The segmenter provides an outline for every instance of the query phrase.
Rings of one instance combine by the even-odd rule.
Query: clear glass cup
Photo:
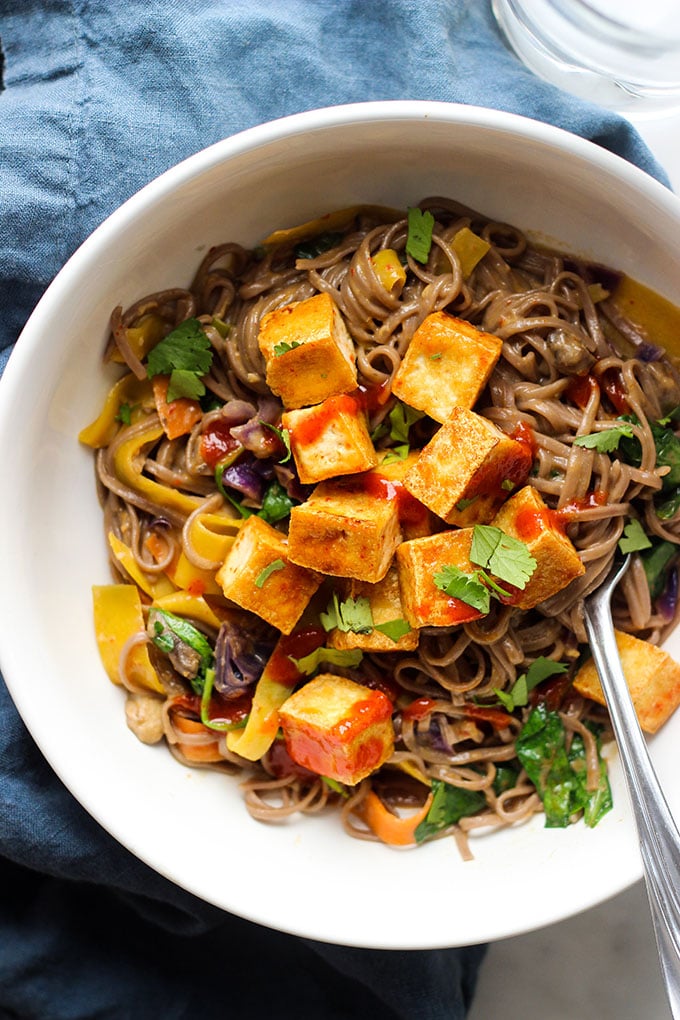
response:
[[[526,65],[538,75],[572,93],[624,113],[649,108],[666,110],[680,108],[680,0],[492,0],[492,6],[499,25],[510,45]]]

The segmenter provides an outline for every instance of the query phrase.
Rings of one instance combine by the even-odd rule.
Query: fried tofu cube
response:
[[[449,596],[435,584],[435,576],[447,565],[454,566],[465,573],[473,574],[477,568],[472,565],[469,558],[472,540],[473,529],[456,529],[402,543],[397,550],[396,556],[405,616],[413,627],[418,628],[428,626],[447,627],[477,620],[483,615],[480,611],[457,598]]]
[[[377,490],[368,484],[372,472],[321,482],[313,491],[308,500],[291,510],[288,540],[288,555],[292,562],[321,573],[375,582],[380,581],[386,574],[401,538],[397,501],[386,491]]]
[[[392,754],[394,746],[394,731],[391,719],[392,703],[383,692],[371,689],[346,678],[330,674],[319,674],[287,699],[278,712],[288,752],[293,761],[311,771],[348,785],[355,785],[382,765]]]
[[[457,407],[421,452],[415,464],[405,475],[404,484],[411,494],[446,522],[461,527],[490,522],[510,491],[525,482],[530,472],[533,458],[529,446],[508,436],[485,418],[472,411]]]
[[[502,342],[498,337],[480,330],[468,322],[439,311],[429,314],[415,332],[393,381],[392,392],[407,404],[422,411],[440,423],[446,422],[455,407],[473,408],[501,354]]]
[[[286,408],[297,408],[318,404],[332,395],[351,392],[357,387],[356,357],[353,343],[338,309],[329,294],[321,293],[303,301],[293,303],[268,313],[261,319],[258,343],[266,364],[266,381],[271,390],[280,397]]]
[[[375,584],[353,580],[346,583],[342,590],[342,597],[354,599],[364,598],[368,600],[374,627],[369,633],[345,632],[338,628],[331,631],[328,644],[337,649],[359,649],[366,652],[389,652],[412,651],[417,648],[419,641],[418,631],[412,628],[395,641],[390,636],[375,628],[376,626],[405,620],[405,611],[402,603],[398,569],[394,563],[384,578]]]
[[[243,523],[216,577],[227,599],[259,616],[287,635],[292,631],[310,600],[320,585],[323,578],[289,561],[287,541],[281,533],[254,514]]]
[[[340,394],[328,398],[319,405],[283,412],[282,425],[290,434],[291,447],[301,483],[311,484],[340,475],[348,475],[368,470],[377,464],[378,458],[369,434],[365,414],[360,400],[352,394]]]
[[[532,485],[523,487],[505,503],[491,523],[507,534],[525,543],[537,564],[534,572],[523,590],[510,600],[512,604],[523,610],[532,608],[563,589],[573,580],[585,573],[585,568],[570,540],[556,524],[554,517],[538,492]]]
[[[615,631],[616,640],[623,670],[641,728],[652,735],[657,731],[680,705],[680,666],[665,651],[645,641],[623,632]],[[602,705],[606,703],[594,662],[591,658],[578,669],[573,685],[578,692]]]
[[[404,540],[430,535],[441,528],[441,522],[432,511],[417,499],[405,488],[403,481],[407,473],[415,464],[419,456],[419,451],[415,450],[409,452],[405,458],[390,459],[388,455],[382,455],[382,459],[373,473],[396,487],[401,531]]]

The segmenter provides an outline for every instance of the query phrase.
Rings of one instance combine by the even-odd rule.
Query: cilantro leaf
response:
[[[288,517],[293,506],[293,501],[283,486],[275,478],[267,488],[263,499],[262,508],[256,514],[268,523],[274,524]]]
[[[262,420],[259,420],[258,423],[271,431],[277,436],[283,445],[286,451],[285,455],[278,463],[283,464],[287,463],[291,458],[292,452],[291,446],[290,433],[288,429],[278,427]]]
[[[376,624],[374,629],[382,633],[396,643],[412,629],[410,625],[405,619],[399,618],[380,624]]]
[[[337,666],[346,667],[358,666],[363,657],[363,653],[357,649],[338,649],[326,647],[321,647],[299,659],[288,656],[302,675],[312,675],[324,661]]]
[[[319,615],[322,625],[326,631],[337,629],[343,632],[350,632],[366,634],[371,632],[373,628],[373,621],[369,599],[364,596],[360,596],[355,599],[349,598],[340,602],[337,593],[333,593],[332,601],[328,605],[326,612]]]
[[[121,403],[119,407],[116,419],[125,425],[131,425],[131,415],[132,409],[130,404],[126,403]]]
[[[388,464],[405,460],[408,456],[410,451],[410,447],[408,443],[391,448],[381,462],[382,465],[388,465]]]
[[[276,559],[263,569],[255,580],[255,584],[258,588],[262,588],[272,573],[285,569],[285,562],[281,559]]]
[[[456,598],[485,614],[489,613],[491,596],[487,587],[480,579],[478,573],[470,574],[464,572],[454,565],[448,564],[442,566],[440,570],[434,574],[433,579],[436,586],[450,597]]]
[[[433,801],[426,817],[415,829],[415,842],[420,843],[447,828],[457,823],[462,817],[477,814],[486,804],[486,798],[482,792],[453,786],[441,780],[436,779],[432,780]]]
[[[280,356],[303,345],[298,341],[287,342],[285,341],[281,341],[274,346],[273,350],[276,357]]]
[[[196,400],[205,394],[206,390],[200,378],[195,372],[184,369],[174,369],[170,375],[168,387],[166,395],[166,399],[169,403],[179,398],[187,398]]]
[[[474,529],[470,555],[470,561],[488,570],[495,576],[521,590],[525,588],[537,565],[526,544],[506,534],[497,527],[490,525],[475,525]]]
[[[432,233],[435,219],[430,211],[423,211],[416,207],[410,207],[407,212],[408,220],[408,231],[406,245],[406,252],[415,260],[423,264],[427,263],[432,243]]]
[[[652,544],[650,540],[644,531],[641,522],[637,519],[631,519],[624,528],[624,532],[618,543],[619,550],[625,554],[651,548]]]
[[[617,449],[622,438],[632,438],[634,434],[631,426],[625,423],[621,423],[607,428],[604,430],[575,438],[573,444],[582,447],[595,450],[603,453],[607,453]]]
[[[209,339],[202,330],[200,322],[193,317],[183,322],[152,348],[147,359],[147,374],[149,378],[162,374],[172,374],[175,370],[193,373],[198,376],[206,375],[212,365],[213,353]]]
[[[530,666],[526,673],[519,676],[509,691],[494,689],[495,693],[508,712],[513,712],[515,708],[527,706],[529,693],[542,682],[552,676],[565,673],[568,669],[567,665],[540,655]]]
[[[391,427],[390,434],[390,438],[396,443],[403,443],[408,444],[409,440],[409,430],[413,424],[424,417],[424,412],[414,409],[398,400],[388,414]]]

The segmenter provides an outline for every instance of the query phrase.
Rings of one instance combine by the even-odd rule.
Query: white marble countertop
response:
[[[468,1020],[671,1020],[661,977],[644,885],[640,883],[600,906],[543,930],[492,944],[481,970],[477,994]],[[675,191],[680,194],[680,115],[674,114],[630,118],[668,173]]]

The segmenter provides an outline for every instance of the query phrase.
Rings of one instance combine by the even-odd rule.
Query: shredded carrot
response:
[[[169,382],[169,375],[158,375],[153,378],[152,383],[154,398],[160,421],[167,436],[171,440],[188,433],[201,419],[203,413],[199,402],[190,398],[180,397],[168,403],[166,398]]]
[[[384,843],[395,846],[406,846],[415,845],[415,831],[418,825],[427,817],[434,795],[430,794],[422,808],[414,814],[402,817],[396,815],[389,811],[382,801],[374,792],[370,791],[362,804],[362,818],[375,835]]]
[[[206,744],[198,745],[178,742],[177,746],[187,760],[197,762],[217,762],[222,760],[218,747],[218,740]],[[173,724],[177,730],[187,734],[193,734],[201,732],[210,732],[202,723],[188,718],[179,714],[173,714]]]

